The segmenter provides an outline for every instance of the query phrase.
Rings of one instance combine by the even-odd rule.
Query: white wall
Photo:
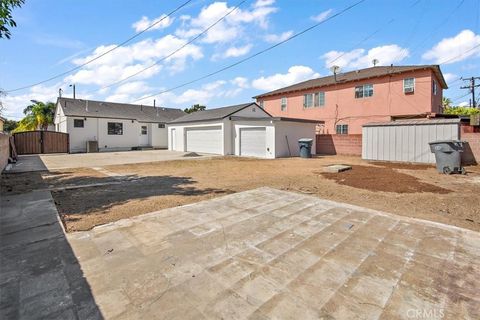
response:
[[[208,121],[195,123],[183,124],[179,124],[167,125],[168,133],[168,148],[169,150],[185,152],[185,129],[188,128],[209,127],[214,126],[221,126],[224,133],[223,154],[224,155],[230,154],[231,146],[231,138],[228,142],[226,138],[228,134],[225,134],[226,130],[229,130],[229,120],[220,121],[218,120],[216,121]],[[172,130],[175,129],[175,135],[176,147],[172,149]]]
[[[275,158],[275,129],[273,121],[235,121],[232,127],[232,139],[234,146],[234,155],[240,156],[240,130],[243,128],[252,128],[265,127],[266,131],[266,157],[271,159]]]
[[[312,148],[312,154],[316,154],[316,145],[315,141],[316,137],[315,133],[316,123],[299,122],[285,121],[275,121],[275,132],[276,140],[275,147],[276,157],[284,157],[295,156],[299,156],[299,151],[298,140],[302,138],[308,138],[313,139]],[[287,141],[286,136],[288,139],[288,147],[287,145]]]
[[[233,116],[246,117],[270,117],[264,110],[256,105],[252,105],[239,111],[232,115]]]
[[[62,107],[61,107],[60,103],[57,104],[56,113],[54,119],[54,121],[55,131],[60,132],[67,133],[67,120]]]
[[[152,123],[151,126],[151,130],[150,141],[151,139],[150,145],[155,148],[168,148],[168,144],[167,129],[165,125],[165,128],[160,128],[158,127],[159,123]]]

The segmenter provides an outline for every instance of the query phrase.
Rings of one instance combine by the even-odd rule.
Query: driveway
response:
[[[189,205],[164,210],[96,227],[90,231],[71,233],[67,237],[86,277],[97,305],[105,318],[114,319],[247,319],[480,319],[480,300],[478,296],[480,285],[480,233],[441,224],[408,218],[320,199],[315,197],[268,188],[260,188]]]
[[[13,165],[9,172],[24,172],[78,168],[87,167],[87,168],[126,164],[143,163],[162,161],[181,160],[199,158],[210,158],[216,155],[207,154],[200,154],[196,157],[189,156],[185,157],[187,153],[183,152],[164,150],[145,150],[141,151],[104,152],[96,153],[59,154],[24,155],[20,156],[16,165]]]

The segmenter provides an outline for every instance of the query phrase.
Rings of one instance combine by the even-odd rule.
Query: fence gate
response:
[[[29,131],[25,132],[13,133],[15,146],[18,154],[29,154],[52,153],[67,153],[69,149],[69,135],[66,133],[47,131]]]

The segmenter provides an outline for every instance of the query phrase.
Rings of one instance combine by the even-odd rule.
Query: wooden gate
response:
[[[68,153],[69,147],[69,135],[65,133],[49,131],[29,131],[25,132],[13,133],[15,146],[18,154],[29,154],[52,153]]]

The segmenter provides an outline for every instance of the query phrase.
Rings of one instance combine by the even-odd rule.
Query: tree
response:
[[[184,109],[184,112],[188,113],[188,114],[199,111],[204,111],[206,108],[206,106],[198,104],[194,104],[189,108]]]
[[[443,97],[442,100],[442,104],[444,108],[450,108],[452,105],[452,100],[449,98]]]
[[[24,110],[25,117],[18,122],[18,126],[14,130],[14,132],[29,131],[38,130],[36,129],[44,130],[48,130],[48,125],[53,124],[54,117],[55,111],[55,104],[51,102],[44,103],[36,100],[32,100],[32,104],[26,107]]]
[[[13,120],[6,120],[4,124],[4,131],[7,132],[12,132],[17,127],[18,123],[17,121]]]
[[[0,0],[0,38],[5,38],[10,39],[11,35],[9,28],[16,27],[16,23],[13,19],[12,14],[12,10],[17,7],[20,8],[24,4],[25,0]]]
[[[480,114],[480,109],[475,108],[471,107],[462,107],[459,106],[455,107],[449,107],[445,108],[444,112],[445,114],[464,115],[471,115]]]

